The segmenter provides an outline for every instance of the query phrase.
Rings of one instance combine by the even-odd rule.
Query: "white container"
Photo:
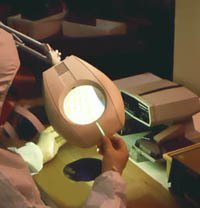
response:
[[[83,37],[98,36],[111,35],[126,34],[127,28],[126,23],[116,21],[112,21],[100,19],[96,19],[96,24],[95,26],[91,25],[81,24],[67,21],[63,21],[62,24],[62,31],[64,36],[75,37]]]

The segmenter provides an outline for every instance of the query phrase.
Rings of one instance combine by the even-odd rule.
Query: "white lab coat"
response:
[[[38,172],[42,168],[43,162],[43,158],[38,146],[30,142],[22,148],[13,150],[17,153],[13,153],[7,150],[0,149],[0,208],[47,208],[47,207],[40,198],[40,194],[30,174],[30,170],[34,173]],[[96,178],[90,194],[82,208],[125,208],[125,195],[126,185],[119,173],[112,171],[108,171]],[[8,90],[19,68],[20,63],[17,51],[12,36],[8,33],[1,29],[0,30],[0,114]]]

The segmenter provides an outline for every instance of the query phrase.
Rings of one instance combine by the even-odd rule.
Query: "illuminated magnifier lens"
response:
[[[71,90],[64,99],[63,106],[64,112],[68,119],[77,124],[82,124],[80,125],[89,124],[93,122],[94,122],[100,118],[103,113],[105,109],[105,103],[106,103],[104,94],[97,88],[91,85],[83,85],[76,87]]]

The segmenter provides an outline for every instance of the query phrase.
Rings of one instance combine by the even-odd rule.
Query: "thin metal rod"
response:
[[[105,136],[105,133],[103,129],[99,123],[100,122],[96,121],[96,125],[100,132],[103,137]]]
[[[47,63],[50,63],[51,65],[51,60],[45,55],[44,55],[41,53],[25,45],[24,44],[17,41],[15,41],[17,47],[18,47],[24,51],[25,51],[30,54],[37,58],[38,58],[43,61]]]
[[[15,41],[15,43],[18,49],[21,49],[45,62],[52,65],[52,58],[49,51],[47,46],[46,45],[46,44],[40,42],[14,29],[7,26],[0,21],[0,28],[1,28],[8,32],[12,34]]]
[[[5,30],[10,33],[12,33],[16,35],[21,39],[26,42],[29,43],[33,44],[42,49],[43,49],[43,43],[40,42],[20,32],[15,30],[15,29],[12,28],[7,26],[1,22],[0,23],[0,28],[4,29]]]

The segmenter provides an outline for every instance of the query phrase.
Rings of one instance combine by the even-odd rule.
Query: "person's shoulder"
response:
[[[0,39],[1,41],[5,41],[5,39],[12,39],[12,35],[8,32],[1,28],[0,29]]]
[[[12,35],[3,29],[0,28],[0,68],[1,68],[0,70],[2,70],[5,72],[7,72],[11,70],[18,70],[19,66],[20,66],[20,62],[19,57],[16,46],[15,41]]]

